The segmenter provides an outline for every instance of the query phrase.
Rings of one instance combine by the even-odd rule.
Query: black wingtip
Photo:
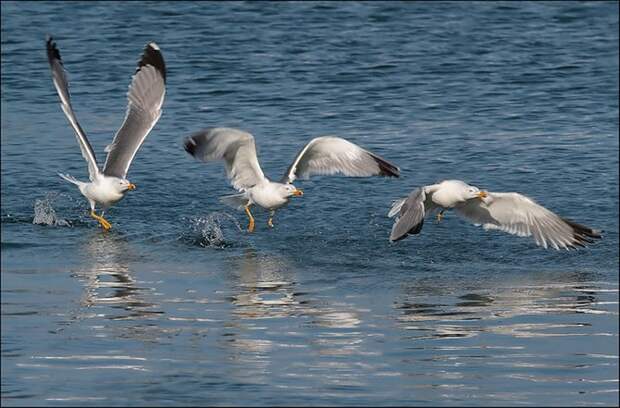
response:
[[[395,242],[403,239],[410,235],[415,235],[420,233],[423,227],[424,222],[423,218],[419,223],[415,225],[409,230],[394,239],[390,238],[391,241]]]
[[[52,64],[54,60],[55,60],[59,61],[62,65],[62,60],[60,54],[55,42],[54,42],[52,37],[48,34],[46,37],[46,43],[47,55],[49,63]]]
[[[150,42],[145,46],[143,54],[138,64],[136,71],[137,72],[144,66],[150,65],[154,67],[159,71],[163,78],[165,83],[166,79],[166,68],[164,60],[159,47],[155,42]]]
[[[185,139],[184,144],[184,148],[186,152],[187,152],[194,157],[195,157],[196,149],[197,145],[195,141],[194,141],[192,137],[189,137]]]
[[[400,177],[400,169],[396,166],[388,162],[382,158],[378,156],[373,154],[372,156],[378,165],[380,171],[378,175],[388,177]]]
[[[594,239],[602,239],[602,231],[593,229],[582,225],[567,219],[562,218],[562,220],[568,224],[573,230],[573,245],[577,245],[581,247],[584,247],[595,242]]]

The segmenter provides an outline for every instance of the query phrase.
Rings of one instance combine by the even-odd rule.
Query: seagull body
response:
[[[287,204],[288,204],[290,195],[290,187],[285,184],[273,182],[265,178],[264,180],[248,190],[247,195],[250,202],[268,210],[275,210]],[[302,191],[295,188],[292,195],[296,195],[295,191]]]
[[[122,179],[101,175],[93,181],[89,183],[79,182],[78,187],[80,191],[83,195],[101,205],[105,209],[110,207],[124,197],[124,192],[128,191],[121,188],[116,188],[116,185],[120,185],[122,183]],[[73,180],[69,180],[70,182],[74,182]]]
[[[396,201],[388,214],[389,217],[397,216],[390,235],[390,241],[397,241],[411,234],[418,234],[421,230],[426,215],[436,210],[440,211],[437,218],[441,220],[444,210],[453,209],[460,215],[477,225],[482,225],[484,229],[497,229],[519,236],[533,236],[537,244],[546,248],[550,246],[556,249],[572,249],[578,246],[583,247],[597,239],[601,238],[600,231],[589,228],[560,217],[524,195],[515,192],[505,193],[481,191],[478,187],[471,186],[459,180],[447,180],[436,184],[420,187],[412,191],[408,197]]]
[[[99,170],[94,151],[83,130],[79,124],[71,106],[68,81],[59,52],[51,37],[47,38],[47,53],[54,85],[60,98],[62,109],[75,132],[82,154],[88,165],[90,182],[82,182],[69,175],[59,174],[63,179],[76,185],[89,202],[91,210],[90,215],[98,221],[104,230],[111,229],[111,224],[102,217],[106,210],[124,197],[127,191],[135,189],[135,185],[126,180],[127,171],[137,151],[160,116],[165,94],[165,64],[158,46],[152,42],[146,45],[128,92],[128,106],[124,121],[111,143],[105,150],[108,154],[102,171]],[[103,210],[100,216],[95,211],[96,204]]]
[[[313,174],[331,175],[338,173],[353,177],[384,176],[399,177],[399,169],[380,157],[344,139],[331,136],[324,136],[313,139],[299,152],[282,179],[278,182],[269,180],[263,173],[258,162],[254,138],[251,134],[237,129],[227,128],[213,128],[198,132],[184,140],[185,150],[195,158],[205,162],[220,160],[225,162],[226,173],[232,185],[241,193],[220,198],[222,202],[239,209],[244,209],[249,219],[248,231],[254,231],[254,219],[250,211],[251,205],[257,205],[270,211],[268,226],[273,227],[273,217],[276,210],[287,204],[292,196],[302,196],[303,192],[292,185],[293,181],[300,177],[308,177]]]

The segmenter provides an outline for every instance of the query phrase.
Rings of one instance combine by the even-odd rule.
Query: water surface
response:
[[[352,2],[248,3],[122,3],[2,2],[2,405],[34,405],[617,405],[618,389],[618,3],[437,3]],[[257,210],[257,232],[248,235],[244,215],[223,207],[216,197],[231,193],[222,166],[195,163],[182,149],[182,137],[208,126],[236,126],[254,133],[265,174],[279,179],[296,152],[312,137],[334,133],[366,147],[402,167],[401,179],[319,177],[297,183],[306,194],[276,214],[274,230],[266,228],[267,214]],[[114,229],[105,235],[87,215],[88,205],[76,189],[55,174],[62,171],[84,180],[88,172],[51,82],[44,46],[45,34],[54,34],[69,73],[75,110],[102,164],[105,147],[124,118],[125,92],[141,50],[148,41],[158,41],[169,69],[164,113],[134,161],[128,176],[139,187],[108,213]],[[421,235],[391,245],[388,241],[391,222],[386,216],[390,203],[415,187],[446,178],[458,178],[491,190],[523,192],[567,218],[604,230],[604,239],[584,251],[559,252],[538,248],[532,240],[477,228],[449,213],[439,225],[428,220]]]

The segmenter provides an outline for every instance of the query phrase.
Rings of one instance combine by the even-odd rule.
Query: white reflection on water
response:
[[[233,311],[233,316],[240,319],[259,319],[291,316],[297,313],[300,307],[300,303],[296,298],[294,291],[296,287],[294,274],[287,259],[278,255],[272,255],[258,254],[255,249],[247,248],[242,256],[233,258],[230,263],[232,278],[235,282],[235,292],[231,297],[231,303],[236,307]]]
[[[146,299],[155,290],[145,282],[139,282],[133,276],[130,267],[131,263],[136,257],[131,246],[124,237],[113,233],[103,234],[98,231],[91,235],[81,248],[85,259],[83,266],[71,274],[83,285],[83,291],[78,303],[78,308],[69,315],[73,315],[61,330],[65,329],[75,321],[91,321],[86,327],[93,331],[92,335],[99,338],[113,337],[124,338],[131,338],[143,341],[156,342],[168,329],[159,329],[158,326],[149,322],[158,319],[163,312],[157,304]],[[111,321],[127,321],[122,324],[115,324]]]
[[[327,328],[335,328],[348,329],[357,327],[361,322],[357,312],[352,306],[342,301],[329,304],[310,294],[302,291],[295,279],[294,268],[286,257],[281,255],[258,253],[255,249],[247,248],[241,257],[233,258],[231,262],[231,272],[234,282],[234,292],[229,300],[235,307],[232,313],[234,317],[243,320],[255,320],[271,318],[294,317],[301,317],[311,325]]]
[[[341,299],[335,301],[328,297],[305,291],[296,280],[294,263],[288,258],[280,254],[264,253],[248,247],[241,256],[231,259],[230,270],[232,293],[228,298],[233,307],[230,321],[226,323],[227,330],[223,333],[222,341],[230,352],[230,360],[236,363],[235,375],[241,380],[256,383],[274,382],[274,375],[281,378],[285,388],[290,387],[291,378],[305,378],[305,385],[294,387],[299,391],[311,392],[314,387],[361,387],[367,385],[367,374],[381,367],[359,361],[370,355],[381,354],[370,350],[360,310]],[[307,337],[307,330],[313,331],[312,338]],[[305,358],[299,359],[300,348]],[[290,360],[282,356],[291,356]]]
[[[583,335],[617,336],[615,333],[584,331],[578,329],[591,326],[577,322],[571,323],[506,323],[521,316],[546,315],[554,314],[561,315],[597,314],[618,316],[618,285],[606,282],[592,282],[574,281],[572,275],[567,275],[568,282],[542,282],[538,284],[502,282],[499,286],[485,288],[483,284],[479,290],[470,292],[448,288],[427,287],[411,282],[406,293],[395,304],[400,313],[397,319],[402,328],[408,330],[419,331],[415,338],[473,337],[483,333],[493,333],[518,337],[578,336]]]

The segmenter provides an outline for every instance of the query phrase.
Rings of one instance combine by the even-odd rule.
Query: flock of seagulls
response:
[[[303,196],[303,192],[293,185],[293,181],[316,175],[340,174],[351,177],[400,177],[399,168],[376,154],[340,137],[328,136],[314,138],[301,149],[278,182],[265,177],[258,160],[254,138],[250,133],[237,129],[221,127],[199,131],[184,140],[184,149],[196,159],[204,162],[223,161],[229,181],[238,193],[221,197],[221,202],[245,212],[249,220],[248,231],[253,232],[256,225],[250,206],[255,205],[269,211],[268,227],[274,227],[273,218],[276,210],[286,205],[292,197]],[[72,109],[67,77],[59,51],[52,37],[47,37],[47,54],[52,74],[53,83],[59,96],[61,107],[74,131],[83,156],[88,166],[89,182],[79,181],[70,175],[58,174],[65,180],[76,185],[90,204],[90,214],[106,231],[112,226],[104,217],[104,212],[137,186],[127,180],[127,172],[138,150],[160,117],[165,95],[166,67],[160,48],[153,42],[148,43],[144,49],[127,94],[128,104],[125,119],[110,144],[106,148],[107,157],[102,170],[98,166],[94,152]],[[583,247],[601,237],[601,231],[584,226],[563,218],[519,193],[488,192],[459,180],[446,180],[439,183],[416,188],[406,197],[394,202],[387,217],[396,217],[388,240],[393,242],[421,232],[425,217],[434,212],[440,221],[445,211],[451,209],[473,223],[487,229],[497,229],[517,236],[532,236],[537,244],[545,248],[568,249]],[[95,212],[98,205],[102,213]]]

